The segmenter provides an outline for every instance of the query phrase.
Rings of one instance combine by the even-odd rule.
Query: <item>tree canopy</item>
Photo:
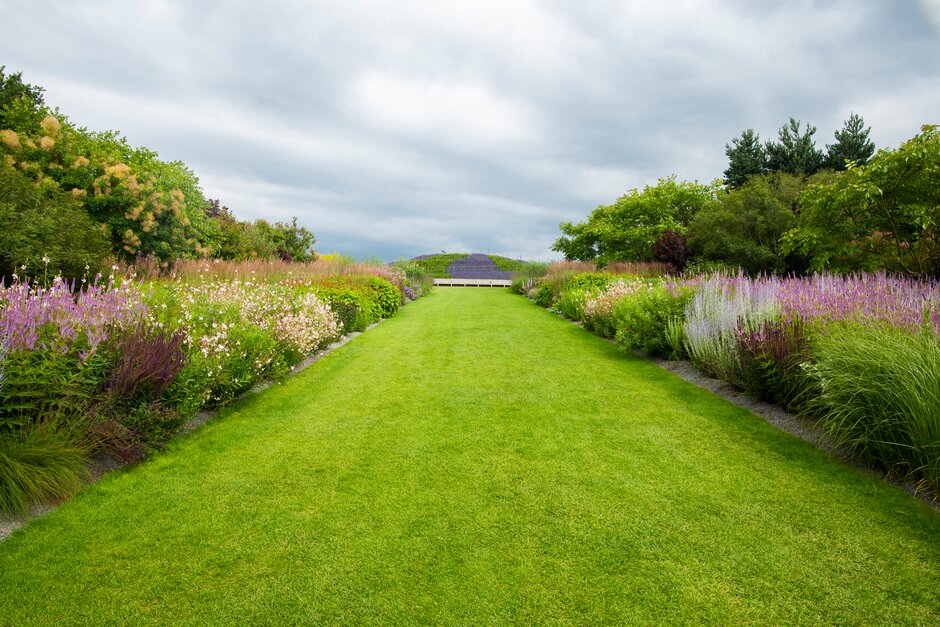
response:
[[[865,165],[851,165],[828,183],[809,186],[800,197],[802,224],[787,232],[782,240],[785,250],[802,253],[811,259],[811,268],[842,271],[886,269],[912,275],[940,275],[940,188],[940,131],[935,125],[925,125],[920,133],[894,150],[881,150]]]
[[[0,159],[4,160],[4,181],[17,177],[36,188],[37,194],[27,194],[19,183],[9,183],[17,193],[8,195],[3,208],[4,216],[15,216],[16,233],[1,239],[0,257],[8,267],[21,264],[28,255],[45,255],[53,249],[49,234],[59,230],[63,242],[71,239],[65,228],[74,228],[85,233],[87,224],[94,226],[93,246],[82,248],[84,256],[97,248],[101,236],[108,244],[100,255],[114,255],[132,261],[139,256],[153,256],[162,262],[182,257],[226,255],[235,259],[262,257],[307,260],[313,255],[314,234],[297,224],[296,217],[290,222],[238,222],[229,212],[214,215],[194,172],[181,162],[161,160],[156,152],[143,147],[133,147],[116,131],[97,132],[75,126],[66,116],[45,106],[42,88],[25,83],[20,73],[8,74],[0,66]],[[45,218],[53,208],[70,216],[58,224]],[[50,210],[36,211],[36,198],[44,199]],[[71,215],[76,211],[85,216],[85,220]],[[63,204],[63,194],[71,199]]]
[[[719,187],[718,183],[703,185],[696,182],[679,182],[674,175],[642,190],[632,189],[611,204],[598,206],[584,222],[576,224],[568,222],[559,225],[564,235],[554,242],[552,249],[562,253],[568,260],[595,260],[602,265],[617,261],[647,261],[652,259],[652,245],[667,231],[686,232],[689,223],[698,211],[715,202]]]

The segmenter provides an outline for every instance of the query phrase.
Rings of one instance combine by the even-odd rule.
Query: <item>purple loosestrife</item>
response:
[[[49,349],[67,353],[74,349],[84,337],[88,346],[80,347],[80,357],[85,360],[113,330],[128,326],[144,318],[148,310],[138,291],[126,285],[119,287],[111,282],[104,286],[95,283],[73,294],[74,283],[70,286],[57,277],[49,288],[33,287],[26,281],[16,281],[8,287],[0,285],[0,336],[4,337],[10,351],[22,351]]]
[[[862,322],[886,322],[898,327],[913,331],[919,329],[926,322],[940,335],[940,282],[933,280],[926,281],[909,278],[888,276],[884,274],[862,274],[844,276],[820,274],[809,277],[775,280],[778,285],[776,291],[782,317],[786,319],[800,318],[807,322],[819,320],[824,321],[852,320]]]

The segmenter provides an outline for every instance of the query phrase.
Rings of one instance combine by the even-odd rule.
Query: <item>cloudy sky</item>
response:
[[[727,163],[723,146],[748,127],[771,139],[790,115],[818,126],[817,143],[823,147],[853,110],[863,116],[878,147],[894,147],[940,115],[940,0],[800,0],[576,1],[498,0],[225,2],[3,0],[0,63],[46,89],[46,98],[79,124],[97,130],[118,129],[135,145],[146,145],[168,160],[183,160],[196,172],[208,197],[218,198],[243,219],[285,220],[294,215],[318,236],[318,250],[389,259],[433,252],[486,252],[546,260],[562,220],[580,221],[597,205],[670,174],[704,182],[720,176]]]

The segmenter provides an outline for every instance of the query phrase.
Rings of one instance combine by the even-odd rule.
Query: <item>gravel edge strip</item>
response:
[[[12,532],[28,523],[53,511],[65,502],[64,499],[39,504],[32,507],[28,512],[16,515],[0,513],[0,542],[8,537]],[[372,329],[385,319],[367,326],[366,331],[349,333],[327,346],[313,353],[290,370],[285,378],[293,377],[329,354],[363,333]],[[93,458],[89,463],[86,486],[98,482],[106,473],[125,467],[111,458]],[[184,437],[202,425],[218,416],[222,408],[197,412],[190,420],[181,427],[174,438]],[[236,397],[233,401],[259,393],[279,383],[268,379],[259,383]]]

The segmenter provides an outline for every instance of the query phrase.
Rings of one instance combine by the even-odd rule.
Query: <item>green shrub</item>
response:
[[[917,334],[890,325],[831,325],[813,344],[814,367],[810,370],[818,383],[819,394],[811,406],[821,426],[838,442],[860,458],[891,472],[917,480],[936,492],[940,492],[940,339],[930,331]]]
[[[548,272],[549,264],[545,262],[529,262],[524,269],[514,272],[511,289],[515,293],[523,295],[527,295],[530,291],[536,288],[539,280],[546,276]]]
[[[547,308],[552,306],[554,299],[554,292],[553,287],[549,282],[544,282],[539,284],[534,293],[534,299],[535,303],[542,307],[546,307]]]
[[[315,290],[316,294],[328,303],[333,311],[339,316],[342,327],[342,332],[346,333],[363,331],[371,324],[381,319],[381,311],[377,303],[367,294],[352,287],[322,287],[318,286]]]
[[[388,318],[393,316],[402,304],[402,295],[398,288],[388,280],[378,277],[368,277],[366,284],[379,308],[382,318]]]
[[[562,291],[572,289],[593,290],[595,291],[606,288],[616,277],[610,274],[595,272],[575,274],[562,284]]]
[[[641,289],[617,302],[613,307],[612,316],[616,330],[616,341],[627,350],[638,349],[651,356],[673,359],[680,359],[682,355],[680,351],[682,335],[680,330],[684,321],[684,310],[692,294],[687,290],[676,291],[660,286],[650,286],[646,289]]]
[[[244,324],[235,324],[228,331],[232,343],[239,347],[237,351],[211,353],[205,364],[209,374],[209,388],[206,406],[217,406],[228,402],[240,394],[249,390],[257,383],[268,378],[278,379],[284,376],[299,357],[283,350],[283,346],[270,334],[252,325]]]
[[[37,424],[23,429],[0,428],[0,511],[19,513],[25,511],[31,506],[53,498],[62,498],[77,492],[86,473],[86,451],[76,443],[71,435],[48,424]]]
[[[407,281],[406,290],[410,288],[414,294],[414,298],[429,294],[433,287],[433,277],[426,267],[413,260],[400,260],[390,265],[404,271]]]
[[[544,307],[551,307],[557,304],[565,291],[572,290],[585,292],[601,290],[617,278],[614,275],[596,272],[562,272],[548,277],[540,283],[536,291],[534,299],[537,304]]]
[[[0,388],[0,429],[26,427],[40,418],[61,423],[69,423],[85,413],[96,392],[101,389],[110,366],[109,358],[101,351],[83,361],[76,355],[63,353],[57,350],[38,349],[27,351],[11,351],[4,360],[4,379]]]

